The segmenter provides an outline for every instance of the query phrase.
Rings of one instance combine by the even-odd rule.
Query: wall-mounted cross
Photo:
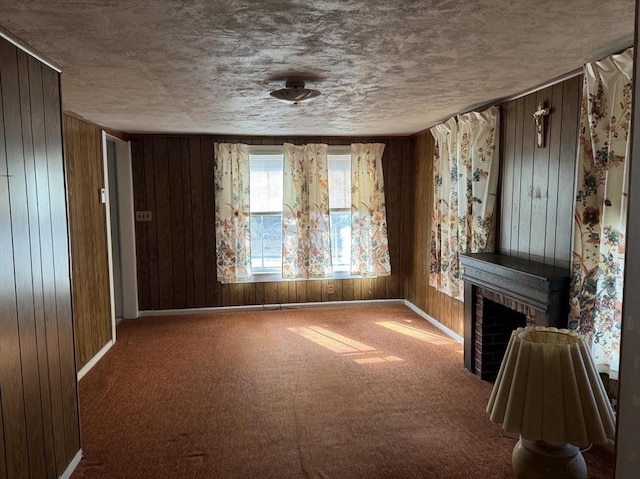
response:
[[[533,114],[534,119],[536,124],[537,142],[537,146],[540,148],[544,147],[544,116],[549,115],[550,111],[549,108],[543,108],[543,104],[539,103],[537,109]]]

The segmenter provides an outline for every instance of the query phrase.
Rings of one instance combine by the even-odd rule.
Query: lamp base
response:
[[[588,479],[586,464],[578,447],[568,444],[557,446],[551,445],[541,441],[531,441],[521,437],[514,449],[512,455],[512,465],[517,478],[536,479]]]

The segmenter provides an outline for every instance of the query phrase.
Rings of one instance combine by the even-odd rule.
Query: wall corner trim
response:
[[[73,473],[79,464],[82,458],[82,448],[76,454],[63,473],[59,477],[59,479],[70,479]]]
[[[97,364],[113,345],[115,341],[109,340],[102,349],[95,354],[80,370],[77,374],[77,380],[80,381],[85,374]]]
[[[404,304],[410,309],[420,316],[425,319],[443,332],[456,341],[460,343],[464,343],[463,337],[456,333],[452,330],[448,328],[434,318],[429,315],[416,306],[408,300],[404,299]]]

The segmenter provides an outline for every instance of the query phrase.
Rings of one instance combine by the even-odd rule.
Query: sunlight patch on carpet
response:
[[[399,333],[436,345],[440,345],[451,344],[454,340],[432,333],[392,321],[383,321],[374,323]]]
[[[313,327],[294,327],[287,329],[309,340],[334,352],[343,354],[348,353],[374,351],[377,349],[320,327],[311,326]]]
[[[336,353],[349,357],[355,362],[359,364],[375,364],[405,361],[397,356],[389,355],[384,355],[385,353],[365,344],[318,326],[310,326],[308,327],[292,327],[287,329],[315,343]]]

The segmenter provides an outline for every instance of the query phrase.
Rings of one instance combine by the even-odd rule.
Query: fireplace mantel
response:
[[[460,254],[460,262],[463,268],[463,278],[465,286],[464,337],[464,367],[484,378],[492,378],[496,371],[492,369],[499,361],[495,358],[487,358],[482,351],[481,324],[476,324],[479,317],[482,322],[482,311],[478,310],[478,303],[482,309],[483,297],[525,315],[527,324],[546,326],[566,327],[568,310],[568,291],[570,274],[569,269],[497,253]],[[486,373],[483,369],[484,362],[494,364]]]
[[[460,254],[460,261],[463,267],[463,280],[507,295],[544,311],[548,311],[554,301],[554,296],[565,289],[569,280],[569,273],[568,269],[541,263],[497,253]]]

